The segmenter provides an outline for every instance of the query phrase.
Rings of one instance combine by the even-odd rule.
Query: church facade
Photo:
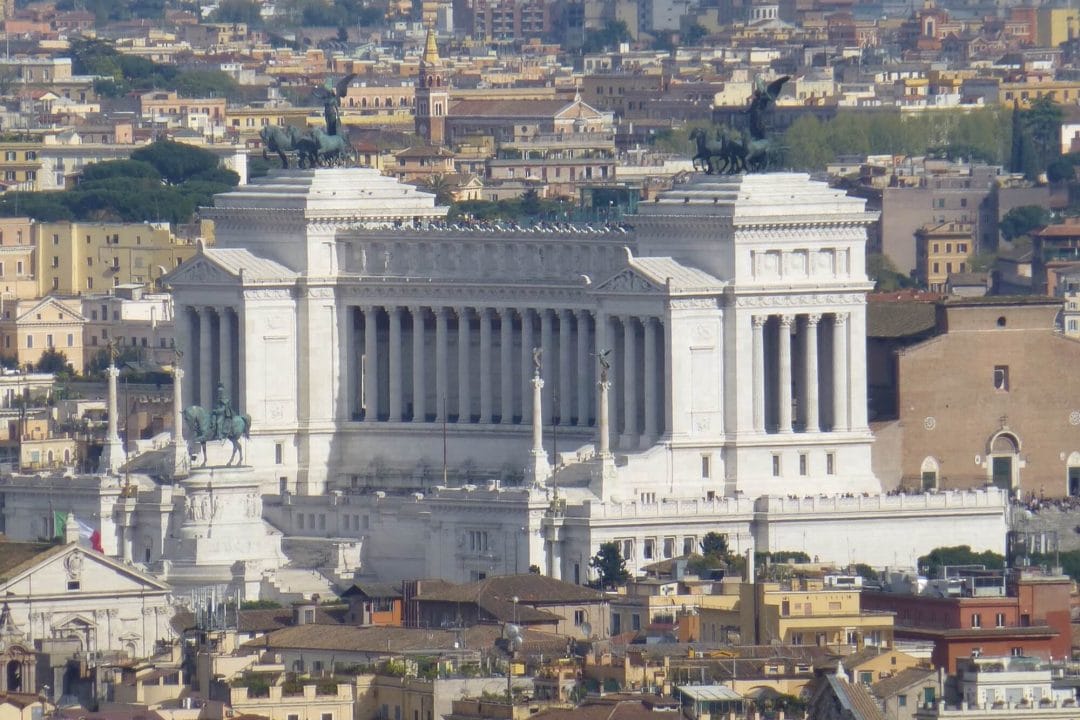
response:
[[[618,226],[450,224],[432,196],[363,168],[279,172],[219,197],[205,214],[215,221],[217,241],[170,274],[188,403],[211,405],[219,381],[253,422],[247,455],[266,496],[264,512],[285,533],[361,540],[365,570],[387,578],[432,575],[463,579],[539,567],[550,575],[583,582],[599,542],[618,540],[632,568],[692,550],[707,531],[727,532],[734,548],[804,550],[823,559],[909,565],[944,535],[1000,551],[1004,536],[1004,495],[995,491],[883,497],[870,463],[871,436],[866,419],[864,246],[871,215],[860,200],[794,173],[707,178],[674,187]]]

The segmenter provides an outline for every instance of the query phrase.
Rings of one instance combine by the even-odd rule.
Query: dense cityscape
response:
[[[1080,717],[1080,377],[1080,82],[1080,6],[1072,0],[291,0],[9,0],[0,6],[4,45],[0,63],[0,720],[643,720],[654,716],[692,720],[1074,720]]]

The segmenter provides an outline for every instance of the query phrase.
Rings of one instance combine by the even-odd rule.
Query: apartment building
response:
[[[946,222],[938,224],[929,224],[916,231],[917,278],[930,292],[945,292],[950,274],[968,272],[969,258],[974,249],[973,224],[969,222]]]

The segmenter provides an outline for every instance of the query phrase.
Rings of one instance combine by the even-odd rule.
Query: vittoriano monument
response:
[[[355,160],[355,153],[342,127],[340,115],[340,99],[346,95],[349,84],[356,74],[349,74],[332,88],[316,88],[314,95],[323,101],[325,128],[302,129],[291,126],[281,127],[270,125],[263,127],[260,132],[264,159],[268,159],[268,152],[276,152],[282,163],[282,168],[289,168],[288,152],[296,152],[298,167],[341,166]]]
[[[217,387],[215,406],[210,411],[200,406],[190,406],[184,409],[183,416],[184,422],[190,431],[189,450],[190,455],[193,460],[197,458],[198,453],[190,450],[195,445],[201,449],[203,459],[202,466],[207,465],[206,442],[211,441],[220,441],[229,440],[232,444],[232,452],[226,466],[230,466],[238,455],[238,464],[243,464],[243,450],[240,444],[240,438],[248,438],[252,421],[248,415],[235,413],[225,386],[220,382]]]
[[[710,140],[705,129],[695,128],[688,137],[696,143],[696,153],[693,158],[694,169],[702,169],[708,174],[734,174],[746,172],[761,172],[769,168],[771,156],[778,150],[775,143],[766,137],[765,115],[774,104],[789,76],[783,76],[768,84],[760,77],[755,80],[755,87],[747,109],[749,133],[749,141],[745,140],[741,133],[726,133],[721,127],[716,130],[717,140]]]

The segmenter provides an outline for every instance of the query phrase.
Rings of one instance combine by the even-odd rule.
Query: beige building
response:
[[[974,227],[972,223],[959,221],[929,224],[916,231],[916,249],[917,275],[920,282],[933,292],[945,292],[950,274],[968,272],[968,259],[974,250]]]
[[[15,356],[20,365],[35,365],[47,349],[55,349],[65,354],[69,362],[77,372],[82,372],[84,367],[83,348],[83,327],[85,320],[76,301],[49,296],[38,300],[20,300],[5,308],[3,318],[0,322],[0,352],[7,356]]]
[[[34,271],[35,267],[34,222],[29,218],[2,218],[0,222],[0,316],[3,315],[3,305],[12,299],[26,299],[38,297],[38,287]]]
[[[40,294],[76,295],[104,291],[123,284],[150,284],[195,253],[195,245],[182,242],[172,235],[167,224],[141,223],[91,223],[55,222],[37,224],[37,261],[38,289]]]

